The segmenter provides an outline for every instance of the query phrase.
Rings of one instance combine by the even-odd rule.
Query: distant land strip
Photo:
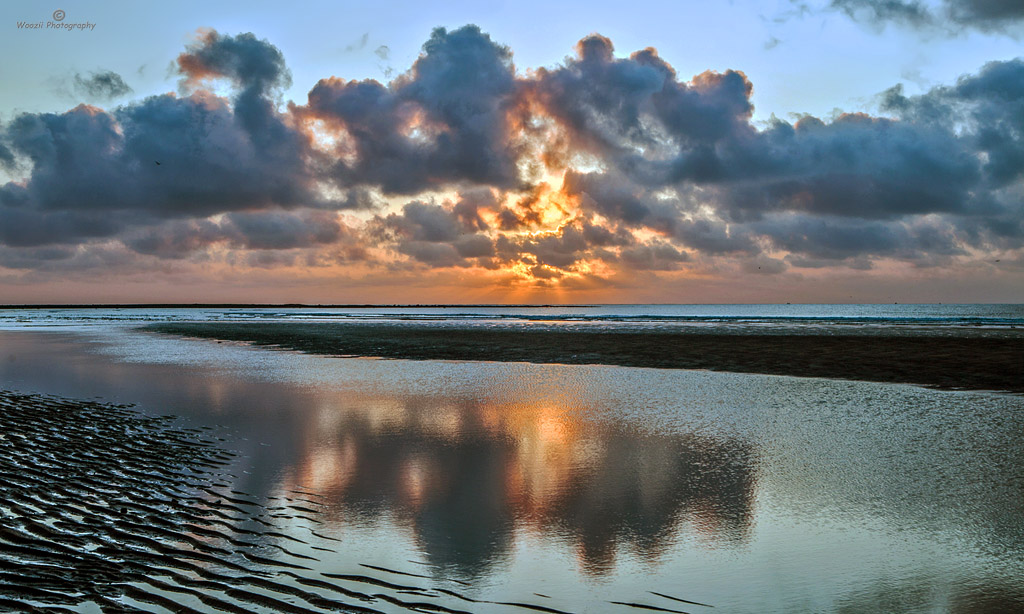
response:
[[[202,323],[161,323],[144,326],[142,330],[182,336],[244,342],[315,354],[426,360],[455,360],[608,365],[678,369],[691,369],[915,384],[942,389],[989,390],[1024,393],[1024,335],[1014,330],[994,337],[946,335],[928,332],[855,334],[710,332],[689,330],[608,330],[495,328],[409,324],[319,323]]]

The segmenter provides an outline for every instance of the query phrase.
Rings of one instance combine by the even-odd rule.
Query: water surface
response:
[[[720,612],[811,611],[990,612],[1024,609],[1024,396],[929,390],[912,386],[736,374],[590,366],[343,359],[144,334],[117,326],[90,326],[61,332],[26,330],[0,333],[0,383],[5,388],[136,403],[146,412],[180,414],[200,424],[218,424],[241,453],[233,487],[266,499],[297,488],[327,497],[315,529],[337,553],[318,553],[317,572],[374,574],[392,581],[401,577],[366,565],[414,574],[403,579],[458,590],[474,598],[536,604],[571,612],[635,612],[626,602],[694,612],[708,608],[668,600],[657,593],[712,605]],[[510,611],[506,606],[473,606],[453,598],[440,604],[471,611]],[[281,530],[307,534],[309,527],[282,521]]]

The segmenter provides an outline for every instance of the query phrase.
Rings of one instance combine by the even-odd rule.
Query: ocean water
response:
[[[0,318],[0,388],[135,404],[146,413],[179,415],[196,425],[214,424],[238,452],[232,488],[267,499],[298,489],[319,494],[326,503],[316,522],[281,519],[277,530],[333,552],[288,547],[318,559],[308,574],[356,574],[437,591],[434,605],[472,612],[523,612],[522,603],[565,612],[636,612],[636,605],[690,612],[1024,612],[1024,395],[932,390],[914,386],[772,376],[614,367],[336,358],[137,332],[137,323],[178,319],[235,320],[403,320],[471,323],[481,326],[723,326],[738,329],[924,329],[952,334],[1003,334],[1021,325],[1022,306],[641,306],[529,308],[4,310]],[[381,612],[400,611],[393,604],[379,603]],[[478,600],[466,603],[445,590]]]
[[[934,304],[882,305],[782,304],[776,305],[585,305],[563,306],[455,306],[212,308],[110,308],[0,308],[0,329],[12,328],[98,325],[186,321],[287,322],[407,322],[486,326],[527,326],[656,327],[690,326],[762,330],[780,328],[904,329],[925,327],[951,331],[986,329],[996,330],[1024,327],[1024,304]]]

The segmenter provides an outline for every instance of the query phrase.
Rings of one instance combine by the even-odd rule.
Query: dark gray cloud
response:
[[[834,261],[862,257],[893,257],[911,261],[918,260],[927,255],[939,254],[949,256],[963,253],[952,227],[939,223],[897,224],[871,220],[854,220],[843,218],[788,214],[763,219],[752,225],[751,231],[770,240],[774,247],[812,259]]]
[[[476,187],[461,191],[459,202],[453,207],[452,212],[459,220],[464,227],[484,231],[490,228],[481,215],[481,210],[498,210],[499,204],[495,192],[489,188]]]
[[[758,248],[749,234],[740,231],[741,226],[733,225],[732,230],[724,220],[701,217],[698,204],[690,193],[658,196],[649,189],[632,184],[621,176],[605,173],[568,173],[566,179],[566,188],[570,193],[580,196],[584,210],[597,213],[621,225],[619,229],[620,234],[625,228],[653,230],[688,247],[711,254],[736,254],[757,252]]]
[[[581,228],[575,225],[562,227],[561,232],[548,234],[520,236],[509,243],[514,245],[520,260],[559,269],[566,269],[577,263],[586,256],[591,246],[587,241]]]
[[[1024,22],[1024,4],[1016,0],[945,0],[944,4],[948,15],[957,23],[976,25],[984,29],[998,29],[1007,23],[1019,24]]]
[[[477,232],[482,221],[479,217],[477,207],[483,195],[479,188],[450,207],[415,201],[405,204],[401,213],[394,213],[384,217],[377,217],[371,224],[370,233],[376,240],[390,243],[397,252],[411,257],[415,260],[434,267],[467,266],[486,263],[482,261],[494,255],[493,239],[488,235]]]
[[[402,214],[392,214],[383,220],[383,224],[389,229],[404,237],[419,241],[436,242],[451,242],[464,232],[460,221],[453,212],[442,206],[418,202],[410,202],[403,206]]]
[[[64,113],[20,114],[2,128],[5,159],[24,162],[32,170],[26,180],[0,186],[0,218],[8,221],[0,235],[7,244],[35,245],[69,242],[113,235],[128,227],[170,218],[202,217],[219,213],[277,207],[329,206],[315,189],[315,172],[307,161],[307,141],[275,107],[270,97],[289,80],[279,50],[249,34],[228,38],[211,32],[178,58],[179,66],[188,79],[227,77],[236,85],[236,98],[230,102],[200,90],[188,96],[165,95],[149,97],[109,112],[83,104]],[[350,204],[345,201],[332,204],[341,207]]]
[[[724,150],[719,159],[727,178],[714,187],[720,196],[724,211],[733,219],[755,218],[771,210],[797,210],[823,214],[865,218],[894,219],[905,215],[935,213],[967,213],[974,205],[972,191],[980,183],[981,175],[975,151],[953,132],[950,126],[927,126],[855,114],[842,116],[828,124],[808,117],[794,125],[777,121],[755,139]]]
[[[749,99],[753,86],[739,71],[703,72],[688,83],[679,80],[674,70],[650,48],[635,53],[627,59],[615,59],[611,42],[604,37],[593,35],[582,40],[577,47],[578,58],[567,60],[563,67],[553,70],[540,69],[530,91],[545,110],[564,125],[574,145],[610,161],[623,173],[642,183],[666,183],[685,180],[703,181],[716,179],[722,173],[714,150],[723,141],[754,133],[749,121],[754,108]]]
[[[0,245],[0,267],[23,271],[32,276],[23,279],[37,279],[63,280],[66,276],[86,272],[101,272],[101,274],[132,274],[151,267],[152,263],[140,264],[138,254],[133,253],[118,245],[97,244],[84,248],[51,247],[31,248],[13,248]]]
[[[234,36],[222,35],[210,29],[203,34],[177,58],[177,68],[191,84],[210,78],[226,78],[232,80],[244,95],[251,90],[264,95],[278,88],[288,87],[291,83],[291,77],[280,50],[265,40],[259,39],[252,33],[245,33]]]
[[[218,243],[223,243],[231,247],[253,250],[283,250],[333,244],[352,234],[332,213],[318,210],[288,211],[235,212],[225,215],[217,223],[206,219],[194,220],[172,220],[159,225],[131,231],[124,238],[124,244],[135,252],[159,257],[177,259],[188,257]]]
[[[3,167],[7,169],[13,169],[15,165],[15,158],[14,154],[9,147],[8,147],[2,142],[0,142],[0,167]]]
[[[17,206],[20,195],[18,186],[9,184],[0,188],[0,202],[7,203],[13,202],[15,206],[0,206],[0,243],[10,246],[27,247],[47,245],[75,244],[89,238],[108,237],[116,234],[125,228],[124,221],[106,214],[94,212],[58,211],[35,211]]]
[[[5,136],[14,154],[31,161],[32,173],[24,184],[10,182],[0,189],[0,215],[15,209],[20,217],[38,216],[33,225],[53,225],[51,241],[64,241],[74,234],[73,221],[81,222],[80,237],[101,236],[100,227],[116,232],[120,225],[143,222],[148,218],[204,216],[234,210],[314,204],[321,200],[312,189],[312,176],[304,164],[300,137],[284,128],[278,135],[251,131],[230,107],[217,100],[201,97],[178,98],[171,95],[152,97],[109,113],[84,105],[62,114],[23,114],[6,126]],[[116,215],[119,222],[96,225],[92,219]],[[44,231],[36,240],[48,240]]]
[[[75,255],[75,249],[63,246],[50,246],[52,247],[14,249],[7,247],[0,247],[0,266],[12,269],[37,269],[44,268],[50,262],[68,261]]]
[[[456,182],[506,187],[518,185],[515,148],[508,143],[505,112],[514,101],[516,82],[509,48],[497,44],[475,26],[467,26],[450,32],[441,27],[435,30],[411,70],[387,86],[375,81],[345,81],[334,78],[320,81],[310,92],[308,105],[301,112],[326,121],[344,132],[348,146],[354,153],[354,159],[336,161],[331,172],[339,185],[376,185],[388,193],[410,194]]]
[[[89,73],[88,77],[77,73],[73,78],[73,88],[75,93],[89,100],[108,101],[125,96],[133,92],[132,88],[128,86],[119,74],[108,70],[102,70]]]
[[[943,0],[938,4],[924,2],[920,0],[832,0],[830,6],[841,11],[853,19],[881,26],[891,23],[918,28],[945,29],[954,32],[967,28],[974,28],[987,31],[1004,31],[1021,26],[1024,22],[1024,4],[1017,0]]]
[[[710,255],[727,254],[735,255],[754,254],[760,251],[760,247],[756,243],[748,231],[741,225],[731,225],[716,219],[704,219],[698,218],[682,220],[675,226],[672,236],[683,244],[699,251]]]
[[[343,228],[334,215],[324,211],[286,212],[275,211],[273,212],[237,212],[226,215],[226,222],[241,236],[244,247],[251,249],[287,249],[299,247],[312,247],[317,245],[334,243],[343,235]]]
[[[898,86],[885,92],[882,98],[883,109],[896,114],[905,122],[915,125],[928,125],[946,129],[957,124],[965,124],[968,153],[972,155],[983,153],[986,160],[983,166],[987,187],[999,188],[1024,178],[1024,59],[987,63],[977,74],[961,77],[955,85],[935,88],[923,95],[907,98]]]
[[[137,253],[171,259],[185,258],[214,244],[228,239],[228,235],[220,225],[206,220],[175,220],[159,225],[131,231],[122,238],[126,246]]]
[[[938,87],[918,96],[906,97],[898,86],[889,90],[882,96],[883,109],[894,114],[904,123],[933,127],[958,126],[958,141],[967,153],[975,158],[979,170],[977,179],[969,184],[970,196],[963,199],[969,206],[961,217],[953,219],[960,239],[967,245],[979,248],[1013,249],[1019,247],[1024,239],[1024,104],[1024,60],[1019,59],[988,63],[976,74],[963,76],[954,85]]]
[[[934,25],[936,17],[928,6],[919,0],[831,0],[831,7],[840,10],[853,19],[864,20],[877,25],[893,22],[903,25],[918,26]]]
[[[680,250],[668,243],[658,242],[647,245],[639,245],[622,250],[620,257],[625,264],[631,268],[638,270],[678,270],[682,264],[690,261],[689,253]]]

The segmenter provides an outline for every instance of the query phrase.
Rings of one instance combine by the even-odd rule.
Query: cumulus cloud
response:
[[[235,100],[222,99],[201,88],[182,96],[171,94],[150,97],[108,111],[82,104],[64,113],[20,114],[2,128],[9,165],[20,160],[32,169],[25,179],[0,186],[0,219],[6,220],[0,233],[8,244],[41,245],[113,236],[125,228],[169,218],[191,218],[243,210],[331,205],[316,188],[315,172],[308,159],[305,137],[291,125],[290,118],[276,110],[271,98],[289,79],[279,50],[249,34],[227,38],[210,32],[177,59],[185,82],[223,77],[235,83]]]
[[[615,59],[611,40],[592,34],[577,45],[577,58],[568,60],[564,66],[553,70],[541,69],[530,89],[538,107],[557,121],[568,136],[570,146],[590,153],[612,164],[624,174],[641,183],[662,184],[685,180],[703,181],[717,178],[721,172],[715,150],[720,143],[754,133],[749,121],[754,109],[749,98],[753,87],[742,72],[729,70],[724,73],[704,72],[688,82],[679,80],[674,69],[649,48],[635,53],[626,59]]]
[[[450,32],[441,27],[435,30],[411,70],[386,86],[374,80],[347,81],[334,77],[320,81],[310,92],[308,104],[297,112],[309,121],[321,121],[338,136],[337,157],[329,173],[339,185],[375,185],[390,193],[412,194],[451,183],[464,182],[510,188],[518,185],[516,150],[507,140],[506,110],[514,101],[516,81],[509,48],[497,44],[473,25]]]
[[[224,36],[213,30],[206,30],[177,57],[177,65],[186,85],[193,85],[206,79],[225,78],[232,80],[240,89],[240,96],[250,93],[265,94],[277,88],[286,87],[292,82],[281,51],[268,42],[257,38],[251,33],[245,33],[234,36]]]
[[[291,267],[352,263],[394,271],[467,271],[501,283],[591,287],[640,274],[653,277],[728,270],[777,275],[832,266],[866,270],[882,260],[929,266],[1020,252],[1024,242],[1024,60],[994,62],[955,82],[912,97],[896,86],[879,95],[882,116],[855,113],[754,125],[751,82],[739,69],[682,76],[651,47],[622,56],[603,35],[587,35],[560,66],[518,71],[511,51],[473,25],[453,30],[435,29],[412,67],[388,83],[327,77],[315,84],[302,104],[281,99],[291,77],[280,49],[254,35],[203,32],[176,58],[179,91],[130,102],[108,111],[83,104],[63,113],[26,113],[0,126],[0,164],[19,179],[0,186],[0,267],[53,269],[60,260],[101,263],[100,253],[164,262],[218,259],[234,266]],[[898,19],[932,19],[935,8],[907,2],[863,3]],[[864,8],[852,0],[834,6],[858,15]],[[1011,19],[994,2],[983,14]]]

